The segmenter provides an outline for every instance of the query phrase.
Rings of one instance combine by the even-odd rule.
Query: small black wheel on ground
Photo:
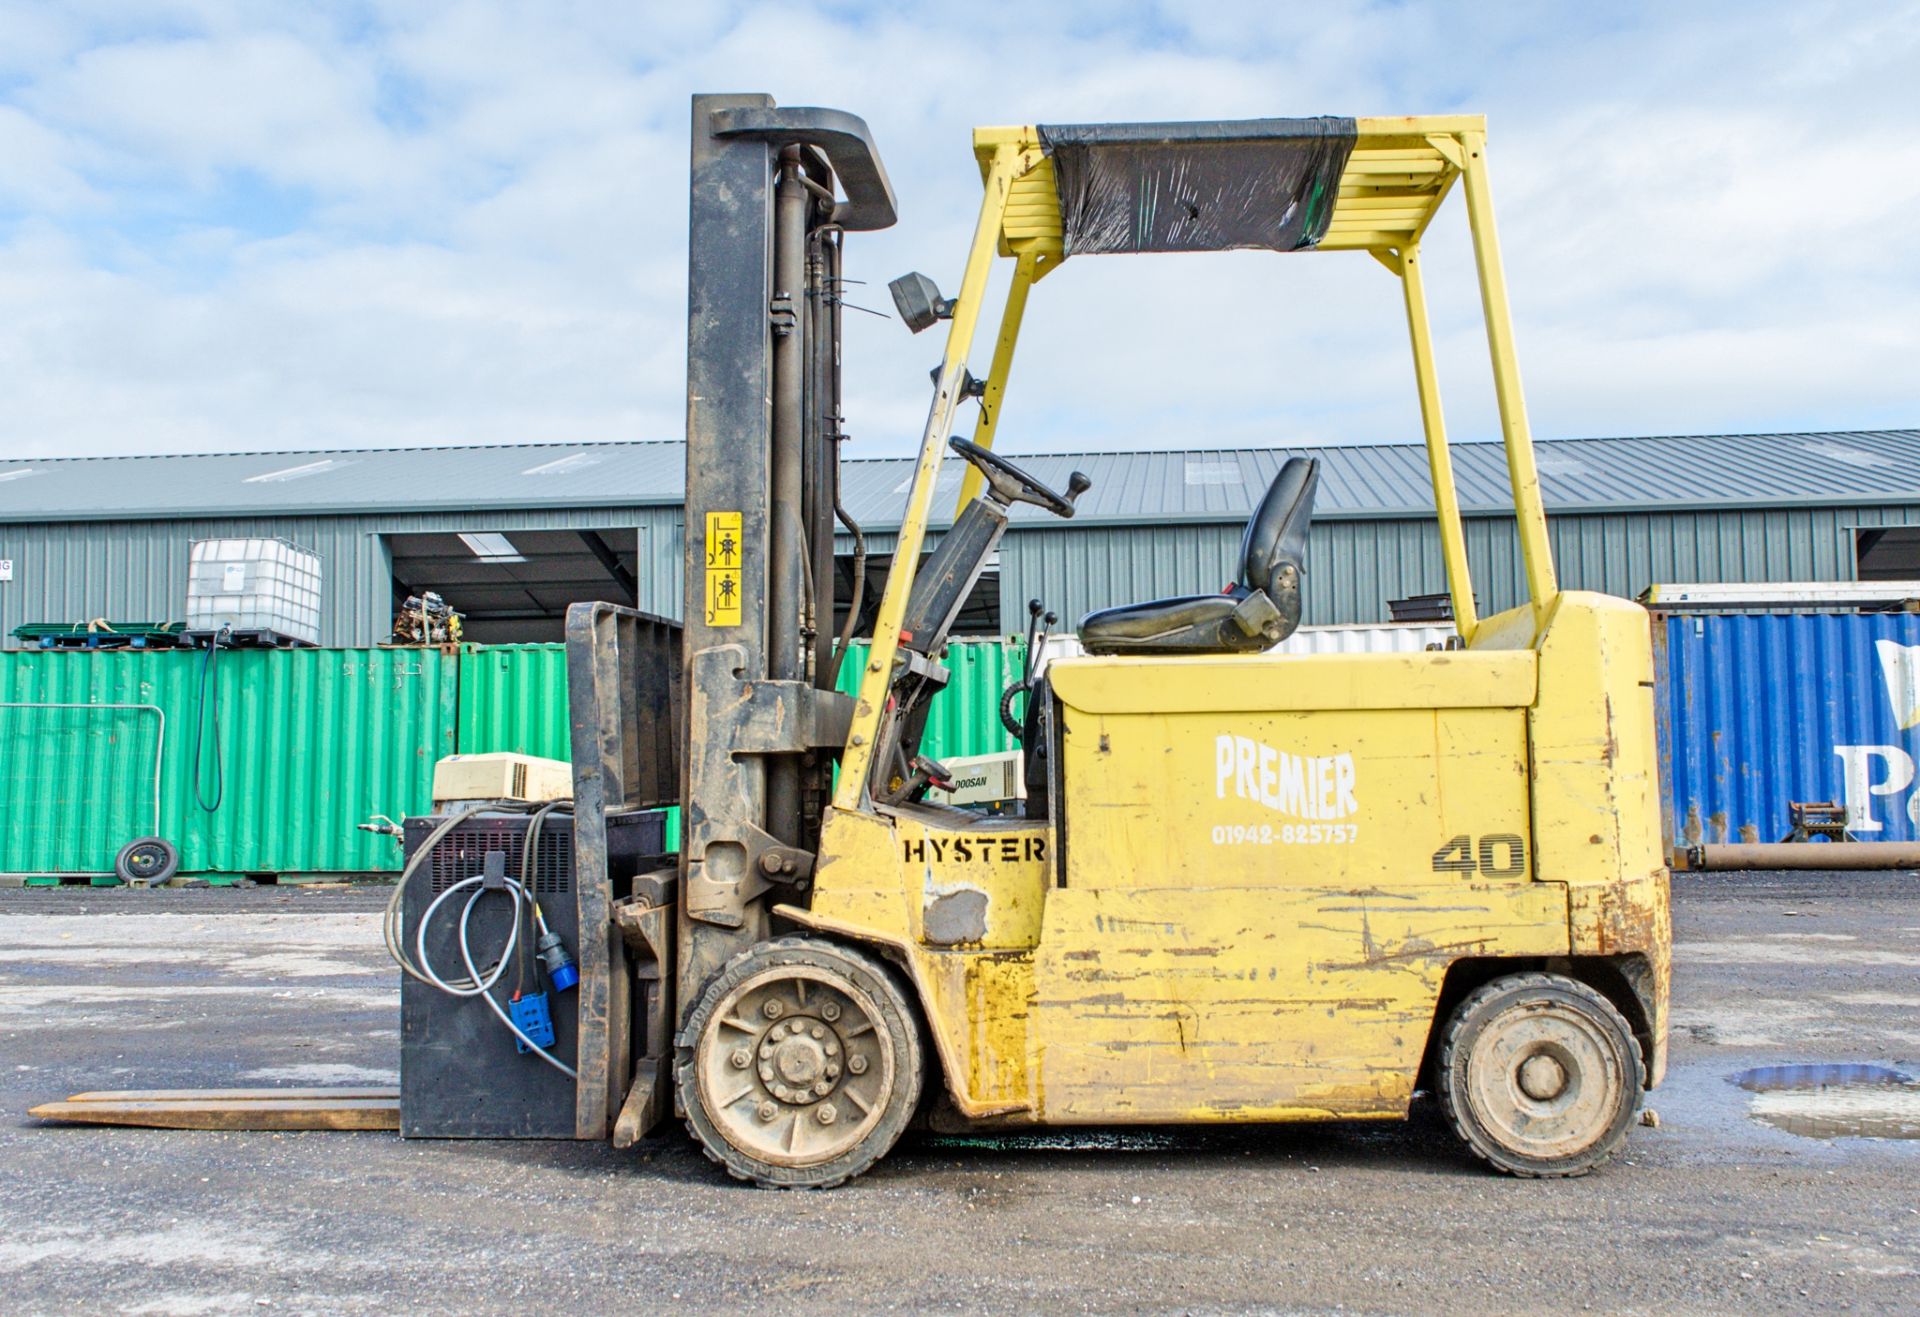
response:
[[[676,1041],[676,1083],[689,1129],[710,1156],[735,1177],[768,1188],[828,1188],[865,1172],[895,1145],[921,1098],[923,1062],[919,1028],[912,1004],[889,969],[861,952],[819,939],[793,937],[761,944],[734,958],[709,984]]]
[[[1546,973],[1519,973],[1501,977],[1477,989],[1458,1006],[1446,1025],[1438,1068],[1441,1105],[1456,1133],[1476,1155],[1503,1173],[1529,1177],[1581,1176],[1607,1160],[1626,1139],[1644,1088],[1644,1072],[1639,1043],[1621,1012],[1599,992],[1570,977]]]
[[[158,886],[168,881],[177,872],[179,865],[179,852],[171,843],[157,835],[133,839],[119,851],[114,864],[115,875],[127,883],[144,882],[151,886]]]

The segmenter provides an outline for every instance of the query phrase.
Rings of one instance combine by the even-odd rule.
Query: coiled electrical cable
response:
[[[414,939],[413,956],[408,955],[404,935],[404,903],[407,887],[444,838],[462,823],[483,812],[498,812],[512,805],[474,805],[441,821],[423,840],[404,866],[383,917],[383,938],[389,954],[406,975],[456,997],[479,997],[516,1038],[548,1064],[577,1081],[577,1071],[528,1037],[491,994],[521,945],[522,919],[530,920],[530,932],[546,933],[548,929],[534,893],[534,859],[542,824],[551,812],[572,808],[570,800],[545,803],[532,813],[523,847],[519,878],[505,877],[501,889],[511,897],[514,907],[511,930],[498,961],[483,975],[475,963],[469,935],[471,913],[487,890],[484,874],[474,874],[447,887],[423,911]],[[426,930],[440,907],[456,892],[474,888],[461,911],[457,941],[467,974],[445,978],[431,964],[426,948]]]
[[[520,938],[520,924],[525,910],[523,902],[531,905],[534,924],[543,934],[548,929],[530,890],[516,878],[503,878],[504,890],[514,902],[514,916],[507,942],[494,966],[483,975],[475,963],[470,940],[470,921],[473,910],[488,890],[485,875],[474,875],[449,886],[434,899],[422,914],[416,934],[415,949],[419,966],[427,983],[455,997],[479,997],[500,1021],[533,1053],[572,1079],[577,1079],[577,1071],[530,1038],[501,1007],[490,992],[511,962]],[[456,893],[469,888],[474,889],[461,910],[457,941],[468,978],[449,981],[437,974],[426,951],[426,932],[438,908]]]

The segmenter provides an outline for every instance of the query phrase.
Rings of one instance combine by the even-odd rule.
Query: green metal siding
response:
[[[348,516],[212,518],[166,521],[116,521],[0,524],[0,557],[15,561],[14,581],[0,584],[0,646],[15,647],[11,629],[25,622],[71,622],[106,617],[130,621],[166,621],[184,614],[189,545],[198,538],[280,536],[318,553],[323,563],[321,644],[333,646],[372,646],[388,637],[393,611],[391,560],[384,536],[403,533],[585,528],[633,528],[637,538],[642,609],[672,618],[680,616],[683,546],[679,507],[648,507],[514,510]]]
[[[179,848],[186,873],[395,871],[401,857],[392,839],[355,828],[376,813],[397,818],[429,809],[432,763],[454,750],[455,706],[454,661],[433,650],[221,651],[215,673],[224,795],[217,809],[208,813],[195,801],[193,751],[204,655],[188,651],[0,653],[0,702],[153,705],[166,715],[159,832]],[[0,709],[0,780],[8,823],[0,829],[0,873],[107,872],[124,842],[150,831],[151,734],[116,715],[93,721],[85,713]],[[213,731],[210,718],[202,779],[211,791]]]
[[[1854,528],[1920,525],[1920,507],[1870,505],[1550,515],[1548,527],[1562,586],[1632,597],[1654,582],[1695,580],[1739,582],[1854,579]],[[1002,618],[1024,618],[1027,598],[1041,598],[1070,628],[1093,609],[1155,598],[1218,591],[1234,574],[1243,525],[1223,523],[1014,529],[1003,538],[1000,556]],[[1303,620],[1309,624],[1370,624],[1389,620],[1386,600],[1446,589],[1435,524],[1431,519],[1337,518],[1313,523],[1307,555]],[[1475,587],[1483,615],[1514,607],[1524,598],[1524,575],[1510,518],[1468,517],[1464,523]]]

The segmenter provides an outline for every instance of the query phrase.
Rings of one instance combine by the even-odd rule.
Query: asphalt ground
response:
[[[1914,1088],[1888,1085],[1754,1094],[1729,1081],[1749,1067],[1872,1062],[1920,1074],[1920,875],[1700,875],[1676,879],[1673,1059],[1667,1083],[1650,1098],[1659,1126],[1635,1128],[1624,1156],[1584,1180],[1516,1182],[1480,1170],[1439,1123],[1057,1133],[1028,1139],[948,1140],[914,1134],[868,1176],[832,1193],[771,1193],[734,1185],[675,1128],[629,1152],[564,1143],[421,1143],[385,1134],[208,1133],[42,1126],[24,1115],[31,1104],[86,1089],[393,1082],[398,1062],[396,977],[378,942],[379,890],[0,891],[0,1313],[635,1311],[668,1308],[856,1312],[884,1310],[1446,1312],[1860,1310],[1920,1309],[1920,1138],[1857,1137],[1856,1129],[1920,1135]]]

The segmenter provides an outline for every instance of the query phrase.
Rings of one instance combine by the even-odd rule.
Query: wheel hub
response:
[[[1568,1077],[1565,1067],[1554,1057],[1545,1053],[1536,1053],[1522,1062],[1517,1073],[1517,1081],[1522,1093],[1537,1101],[1546,1102],[1558,1097],[1566,1088]]]
[[[842,1074],[843,1040],[819,1018],[801,1017],[777,1023],[758,1038],[759,1078],[776,1099],[794,1105],[808,1105],[834,1091]]]

